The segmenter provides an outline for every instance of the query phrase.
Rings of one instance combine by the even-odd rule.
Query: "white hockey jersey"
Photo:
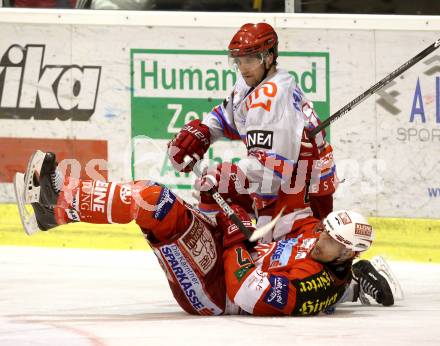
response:
[[[326,143],[324,130],[315,137],[316,146],[323,153],[330,152],[324,159],[331,164],[321,169],[320,182],[309,182],[310,186],[304,186],[305,181],[293,184],[296,174],[304,161],[297,163],[300,156],[304,157],[304,148],[301,144],[304,128],[311,130],[320,123],[318,116],[314,112],[312,103],[306,98],[294,79],[286,70],[278,69],[275,73],[267,77],[255,88],[249,87],[240,75],[230,96],[217,106],[204,118],[203,123],[210,128],[212,142],[224,137],[243,141],[247,148],[248,156],[237,163],[246,175],[251,185],[249,191],[253,197],[256,209],[260,210],[268,205],[274,206],[273,214],[261,213],[258,218],[258,226],[265,224],[282,208],[283,204],[288,206],[272,232],[263,241],[279,240],[289,233],[294,223],[313,214],[307,201],[309,193],[315,193],[323,185],[323,179],[333,179],[335,168],[332,157],[331,147]],[[321,161],[316,164],[323,166]],[[295,186],[292,192],[291,186]]]
[[[309,131],[319,125],[319,119],[315,113],[311,102],[306,99],[303,93],[291,75],[286,70],[278,69],[275,73],[267,77],[255,88],[250,88],[240,76],[230,96],[221,104],[217,106],[204,118],[203,123],[210,128],[212,143],[222,137],[233,139],[241,139],[247,147],[248,156],[240,161],[238,165],[246,175],[251,185],[249,191],[252,195],[258,209],[276,200],[282,191],[290,196],[298,192],[303,192],[300,198],[304,199],[304,182],[301,188],[292,191],[291,185],[292,173],[297,168],[303,133],[305,126]],[[292,225],[294,221],[311,215],[310,207],[296,208],[292,210],[278,222],[280,229],[276,238],[285,234]],[[326,146],[325,133],[321,132],[315,138],[318,148]]]

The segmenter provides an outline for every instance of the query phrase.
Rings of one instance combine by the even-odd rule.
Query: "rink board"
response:
[[[74,248],[132,250],[150,249],[138,226],[133,221],[129,224],[97,225],[82,223],[65,225],[48,232],[40,232],[30,237],[25,234],[19,220],[17,209],[15,205],[0,205],[0,245],[38,246],[47,247]],[[373,246],[363,257],[370,258],[380,254],[388,259],[404,261],[413,261],[429,263],[440,263],[440,249],[438,245],[440,241],[440,220],[381,218],[370,218],[369,222],[373,225],[376,233],[376,239]]]
[[[194,176],[174,173],[165,157],[166,144],[187,120],[203,117],[213,105],[225,98],[234,80],[227,66],[225,48],[236,28],[245,22],[266,21],[273,24],[279,33],[280,65],[290,71],[324,119],[440,37],[440,19],[435,17],[268,14],[224,14],[221,25],[213,14],[147,12],[35,11],[1,10],[0,18],[0,140],[13,141],[9,147],[0,147],[0,168],[0,202],[11,202],[13,198],[11,179],[13,172],[23,170],[32,148],[22,146],[27,140],[38,140],[40,149],[50,150],[49,140],[72,141],[72,150],[66,152],[74,158],[80,155],[75,149],[91,141],[102,142],[106,149],[91,148],[86,156],[107,163],[92,167],[108,170],[104,176],[113,181],[126,181],[135,178],[154,178],[172,187],[177,193],[190,200]],[[435,52],[331,126],[330,140],[335,150],[339,179],[344,180],[336,194],[336,208],[354,208],[370,216],[440,218],[440,52]],[[246,153],[243,144],[223,141],[214,145],[206,157],[206,165],[228,160],[237,160]]]

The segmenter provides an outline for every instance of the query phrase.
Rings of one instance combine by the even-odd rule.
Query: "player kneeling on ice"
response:
[[[21,218],[27,234],[31,234],[39,230],[48,230],[62,224],[78,221],[93,223],[127,223],[134,220],[140,227],[166,274],[171,289],[179,305],[190,314],[211,315],[248,313],[256,315],[314,315],[344,301],[356,301],[361,293],[371,296],[380,304],[391,306],[394,302],[393,293],[386,279],[380,275],[368,261],[359,261],[352,266],[352,260],[360,253],[367,250],[373,241],[373,230],[364,218],[356,212],[345,210],[330,213],[322,222],[312,217],[299,220],[294,223],[288,238],[267,244],[249,243],[235,225],[222,212],[216,216],[217,225],[172,193],[169,189],[151,181],[141,181],[125,184],[88,180],[79,180],[62,176],[58,169],[54,154],[37,151],[30,160],[26,174],[16,173],[14,185]],[[236,205],[232,207],[249,230],[254,231],[250,218],[242,208]],[[28,214],[25,204],[31,204],[35,214]]]

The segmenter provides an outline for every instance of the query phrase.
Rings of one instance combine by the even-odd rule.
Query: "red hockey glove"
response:
[[[168,153],[170,161],[175,169],[181,172],[190,172],[195,162],[202,159],[205,153],[208,149],[210,145],[210,134],[208,126],[202,124],[200,120],[196,119],[186,124],[181,130],[168,144]],[[192,159],[192,163],[185,165],[184,160],[187,155]]]
[[[196,180],[194,186],[196,190],[200,191],[200,203],[203,205],[214,205],[216,202],[208,191],[213,187],[215,187],[222,197],[230,204],[237,204],[243,207],[246,211],[251,212],[253,202],[247,190],[249,187],[249,183],[243,171],[236,165],[228,162],[225,162],[216,166],[210,167],[207,171],[203,173],[202,177]]]
[[[224,212],[219,212],[216,216],[217,224],[219,228],[223,231],[223,246],[226,248],[230,247],[233,245],[243,242],[247,240],[245,236],[235,224],[226,216]],[[251,232],[255,231],[255,227],[253,225],[248,213],[244,209],[237,205],[232,205],[231,207],[240,220],[243,222],[244,226],[250,230]]]

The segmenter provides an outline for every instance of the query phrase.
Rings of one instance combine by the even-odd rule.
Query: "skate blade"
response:
[[[387,280],[389,284],[393,294],[394,300],[403,300],[404,296],[403,291],[399,282],[397,278],[386,261],[382,256],[376,256],[370,260],[375,269]]]
[[[28,163],[27,169],[25,175],[24,181],[25,187],[24,196],[24,200],[26,204],[35,203],[39,202],[40,191],[40,187],[35,185],[33,178],[35,174],[39,175],[45,157],[45,153],[39,150],[37,150],[31,157]]]
[[[39,231],[39,228],[36,219],[35,214],[31,214],[26,208],[25,197],[25,181],[24,183],[25,175],[22,173],[16,173],[14,177],[13,185],[20,217],[23,226],[25,231],[29,236]]]

